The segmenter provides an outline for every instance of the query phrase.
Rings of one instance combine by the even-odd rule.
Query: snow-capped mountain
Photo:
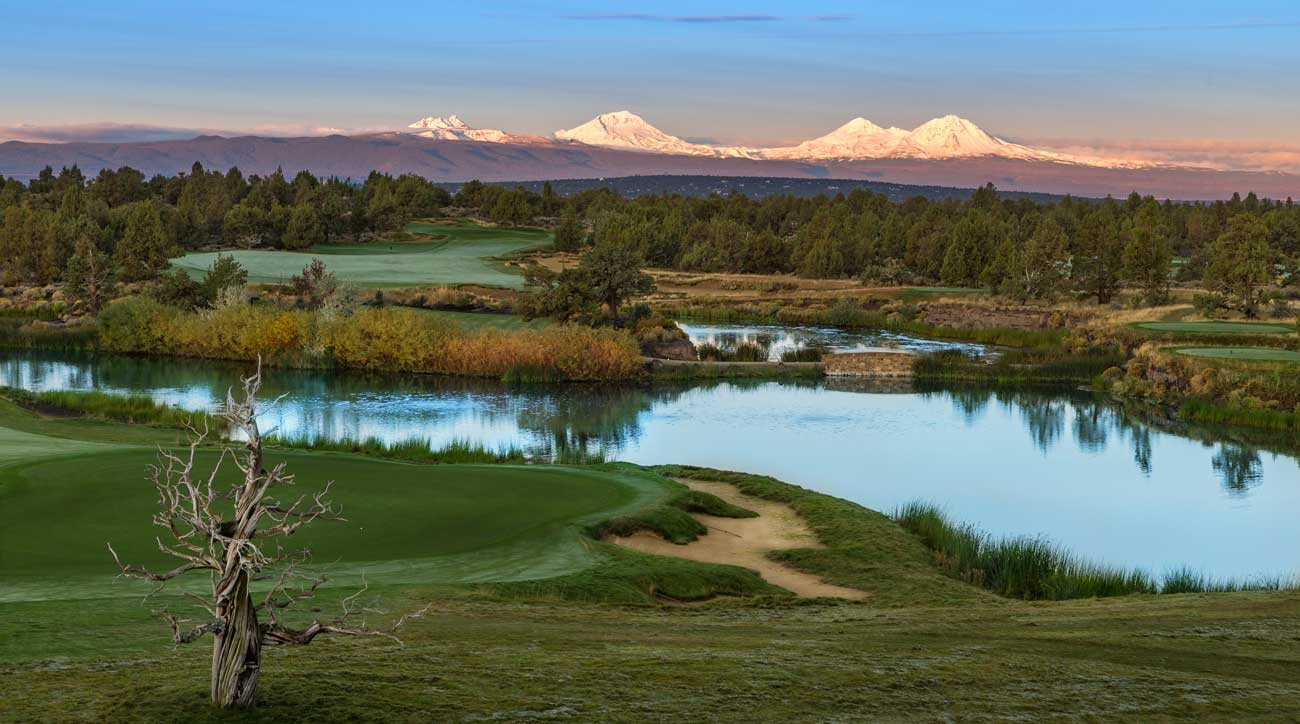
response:
[[[1065,154],[1013,143],[989,134],[971,121],[952,114],[933,119],[911,130],[894,127],[884,128],[860,116],[825,135],[789,147],[746,147],[693,143],[662,131],[634,113],[624,110],[600,115],[577,127],[556,131],[551,139],[472,127],[456,115],[424,118],[409,125],[416,136],[433,139],[522,144],[559,142],[648,153],[705,157],[795,161],[848,161],[886,159],[941,160],[967,158],[997,158],[1118,168],[1142,168],[1151,165],[1129,160]]]
[[[513,137],[504,131],[492,129],[479,129],[471,127],[458,116],[454,114],[447,117],[427,117],[410,124],[408,128],[417,129],[417,136],[442,140],[463,140],[499,143],[511,141]]]
[[[908,131],[894,127],[883,128],[862,117],[858,117],[823,136],[800,143],[796,146],[784,148],[752,149],[763,158],[782,159],[850,159],[879,157],[888,154],[904,138],[908,135]]]
[[[570,129],[557,131],[553,134],[556,139],[581,143],[593,146],[669,154],[723,157],[742,157],[746,155],[745,150],[738,148],[692,143],[662,131],[630,111],[623,110],[599,115],[586,123]]]

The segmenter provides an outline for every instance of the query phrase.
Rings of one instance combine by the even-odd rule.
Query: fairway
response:
[[[1291,350],[1264,348],[1226,347],[1199,347],[1195,348],[1181,348],[1174,351],[1180,354],[1206,358],[1232,360],[1253,361],[1300,362],[1300,352]]]
[[[375,241],[361,244],[343,243],[318,245],[304,251],[241,250],[189,254],[172,261],[173,266],[183,269],[196,278],[203,278],[218,254],[231,255],[249,271],[249,283],[286,284],[314,258],[321,258],[341,282],[369,288],[445,285],[476,285],[506,288],[523,288],[523,277],[500,262],[499,257],[550,243],[551,236],[542,230],[486,227],[469,224],[446,225],[413,222],[405,228],[405,232],[426,237],[412,241]]]
[[[1266,323],[1230,322],[1153,322],[1139,323],[1134,326],[1140,329],[1165,332],[1196,334],[1281,334],[1296,333],[1296,328],[1290,325]]]
[[[581,540],[580,526],[656,503],[670,493],[656,477],[616,466],[590,467],[479,465],[418,465],[331,454],[274,451],[269,459],[287,462],[303,492],[314,491],[334,479],[333,498],[341,507],[347,522],[320,522],[296,535],[292,545],[313,550],[315,564],[329,572],[332,581],[356,584],[363,573],[374,583],[462,583],[529,580],[577,572],[599,560]],[[111,542],[124,559],[159,568],[168,562],[157,550],[151,518],[157,507],[156,494],[144,471],[156,456],[148,447],[77,442],[0,428],[0,571],[0,601],[141,595],[141,587],[114,580],[115,570],[105,544]],[[208,468],[217,459],[215,450],[200,454],[200,467]],[[200,575],[188,583],[199,586],[207,582]]]

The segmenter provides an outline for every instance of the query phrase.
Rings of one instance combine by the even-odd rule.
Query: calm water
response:
[[[265,428],[330,437],[424,438],[437,446],[458,439],[542,449],[579,445],[637,463],[685,463],[764,473],[886,511],[916,498],[941,503],[957,518],[999,533],[1043,534],[1091,558],[1160,571],[1184,563],[1216,575],[1286,574],[1300,570],[1300,466],[1295,459],[1196,433],[1198,439],[1160,432],[1083,393],[1005,392],[956,388],[920,393],[838,382],[715,384],[670,388],[558,386],[512,389],[496,384],[442,378],[271,371],[264,392],[289,395],[265,415]],[[214,405],[242,368],[218,364],[105,357],[87,358],[38,356],[0,357],[0,384],[36,389],[74,389],[146,394],[194,410]]]
[[[727,351],[732,351],[740,344],[756,344],[768,348],[769,360],[779,360],[783,352],[810,347],[817,347],[833,352],[858,352],[888,350],[902,350],[914,352],[928,352],[946,349],[957,349],[969,352],[982,352],[983,345],[923,339],[882,330],[850,331],[828,327],[767,325],[755,324],[723,324],[678,322],[695,345],[710,344]]]

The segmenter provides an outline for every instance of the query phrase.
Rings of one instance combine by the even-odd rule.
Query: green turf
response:
[[[501,264],[500,257],[549,243],[550,235],[543,230],[484,227],[470,224],[444,225],[413,223],[406,228],[407,232],[446,238],[394,242],[380,240],[362,244],[341,243],[320,245],[301,252],[257,250],[237,250],[219,253],[234,256],[249,272],[249,283],[286,283],[315,257],[320,257],[342,282],[370,288],[440,285],[476,285],[510,288],[523,288],[523,276]],[[173,265],[201,278],[217,256],[214,252],[189,254],[173,261]]]
[[[468,312],[445,310],[431,310],[415,308],[420,312],[453,321],[468,329],[474,330],[481,329],[499,329],[509,331],[516,331],[522,329],[540,329],[550,325],[550,321],[545,319],[528,320],[519,315],[478,312]]]
[[[1266,348],[1232,347],[1190,347],[1175,349],[1178,354],[1215,359],[1253,361],[1300,362],[1300,351]]]
[[[1232,322],[1220,322],[1207,321],[1203,322],[1154,322],[1140,323],[1133,325],[1140,329],[1155,331],[1194,334],[1281,334],[1296,333],[1296,328],[1290,325],[1266,323]]]

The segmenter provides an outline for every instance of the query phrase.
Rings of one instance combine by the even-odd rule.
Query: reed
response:
[[[498,464],[502,463],[522,464],[528,461],[523,451],[516,446],[501,446],[494,449],[466,440],[454,440],[443,447],[435,448],[426,440],[412,439],[390,442],[375,437],[326,439],[300,434],[286,436],[276,435],[266,437],[266,444],[277,447],[317,451],[339,452],[426,463],[458,464],[481,463]]]
[[[1035,600],[1061,600],[1077,598],[1106,597],[1159,591],[1156,582],[1145,572],[1135,569],[1126,569],[1083,561],[1046,539],[1026,536],[995,538],[971,525],[953,522],[935,505],[914,501],[901,507],[892,516],[900,526],[918,536],[933,553],[936,563],[949,574],[1007,597]]]
[[[171,428],[222,431],[226,430],[224,422],[208,413],[185,410],[158,402],[148,396],[114,394],[96,391],[76,391],[66,390],[35,392],[9,387],[0,387],[0,395],[27,409],[46,414],[80,416],[133,424],[145,424]]]

